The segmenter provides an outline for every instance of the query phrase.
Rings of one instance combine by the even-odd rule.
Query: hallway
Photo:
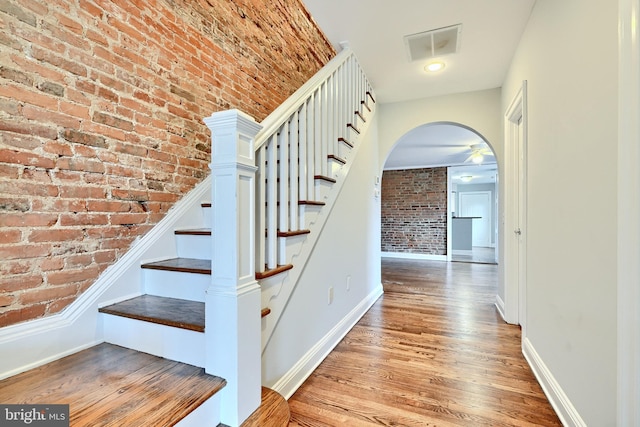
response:
[[[382,262],[382,276],[385,293],[290,399],[291,426],[474,426],[489,425],[494,426],[561,425],[521,353],[519,328],[504,323],[494,307],[497,282],[497,266],[488,264],[454,263],[393,259],[384,258]]]

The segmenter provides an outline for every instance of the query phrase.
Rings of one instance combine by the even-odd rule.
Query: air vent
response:
[[[417,61],[457,53],[459,48],[460,40],[460,35],[462,28],[462,23],[456,25],[405,36],[404,39],[407,50],[409,61]]]

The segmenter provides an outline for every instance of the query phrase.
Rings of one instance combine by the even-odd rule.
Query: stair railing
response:
[[[341,52],[261,123],[263,128],[255,137],[257,175],[256,200],[256,271],[259,277],[287,265],[287,258],[285,240],[288,234],[304,231],[305,227],[304,213],[307,205],[321,202],[315,183],[319,177],[333,178],[332,158],[339,157],[339,138],[346,138],[349,124],[356,125],[362,102],[371,91],[368,81],[351,50],[346,49]]]

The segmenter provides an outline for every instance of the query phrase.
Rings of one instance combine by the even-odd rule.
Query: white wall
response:
[[[502,90],[504,112],[524,80],[528,81],[528,156],[527,245],[526,338],[584,422],[590,426],[614,426],[616,422],[616,228],[617,90],[617,2],[598,0],[538,0],[523,36]]]
[[[374,195],[375,178],[378,173],[378,153],[376,115],[363,140],[345,183],[315,247],[314,254],[307,264],[278,324],[263,354],[263,361],[268,361],[263,367],[263,384],[275,388],[287,397],[324,357],[326,348],[321,348],[317,343],[324,343],[331,348],[379,295],[381,291],[380,238],[380,199]],[[334,298],[332,304],[328,304],[328,288],[333,286]],[[347,287],[348,277],[350,281],[349,291]]]
[[[428,98],[404,102],[381,104],[379,110],[380,122],[379,126],[380,138],[379,156],[381,170],[389,154],[401,136],[413,129],[424,124],[443,122],[452,122],[464,125],[471,128],[484,137],[490,143],[499,160],[502,153],[502,128],[500,103],[501,99],[501,92],[498,88],[483,91],[471,92]]]

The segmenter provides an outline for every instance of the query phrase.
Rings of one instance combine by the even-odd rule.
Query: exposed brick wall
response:
[[[382,181],[381,215],[382,219],[381,233],[382,251],[434,255],[446,255],[447,238],[447,168],[425,168],[421,169],[384,171]]]
[[[260,121],[336,54],[299,0],[0,0],[0,327],[61,311],[94,282],[101,272],[124,253],[135,238],[144,234],[165,215],[170,207],[209,173],[210,135],[202,119],[218,109],[239,108]]]

